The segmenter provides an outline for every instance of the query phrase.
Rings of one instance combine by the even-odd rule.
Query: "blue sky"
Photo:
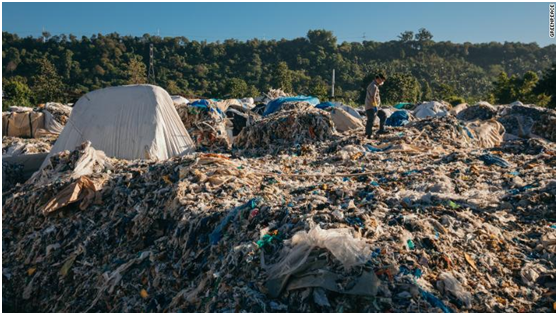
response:
[[[406,30],[415,31],[422,27],[431,31],[436,41],[468,42],[515,41],[530,43],[535,42],[543,47],[556,41],[548,37],[548,3],[2,3],[2,30],[25,36],[39,36],[43,27],[52,34],[73,34],[77,36],[116,32],[127,35],[159,34],[163,36],[185,36],[193,40],[204,40],[213,41],[233,38],[244,40],[255,38],[274,39],[304,37],[309,29],[324,29],[333,31],[339,41],[362,41],[364,35],[367,40],[386,41],[396,39],[397,35]]]

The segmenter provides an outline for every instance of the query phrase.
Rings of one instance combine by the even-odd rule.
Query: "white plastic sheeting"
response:
[[[429,117],[444,117],[448,115],[448,110],[447,106],[439,102],[433,101],[421,104],[416,107],[413,113],[416,118],[423,119]]]
[[[290,240],[290,247],[285,247],[281,255],[281,261],[276,264],[269,266],[269,274],[278,277],[289,274],[301,266],[305,263],[311,251],[316,248],[323,248],[329,250],[335,258],[339,260],[343,265],[347,269],[351,267],[363,264],[368,260],[371,252],[369,246],[363,239],[354,237],[354,232],[352,228],[321,229],[319,225],[315,225],[308,232],[304,231],[297,232]]]
[[[362,117],[354,108],[347,105],[345,105],[339,102],[334,102],[333,104],[337,107],[341,108],[347,112],[354,117],[360,119],[362,119]]]
[[[348,112],[341,108],[335,108],[331,110],[331,116],[336,128],[339,132],[343,132],[354,129],[362,128],[363,125],[361,120],[353,116]]]
[[[171,97],[175,105],[187,105],[189,102],[189,100],[179,95],[173,95]]]
[[[91,92],[80,98],[73,108],[71,116],[44,163],[42,167],[47,164],[51,155],[66,150],[73,150],[85,141],[90,141],[95,149],[104,151],[107,156],[124,159],[167,159],[174,156],[193,152],[195,147],[189,135],[175,109],[170,95],[162,88],[151,85],[129,85],[127,86],[111,87]]]

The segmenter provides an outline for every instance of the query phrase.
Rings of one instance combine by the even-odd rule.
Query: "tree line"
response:
[[[115,85],[150,83],[162,86],[170,93],[191,97],[233,98],[257,96],[271,88],[280,88],[291,93],[313,95],[325,100],[329,98],[332,69],[336,71],[335,98],[354,104],[363,103],[363,89],[379,71],[385,73],[388,78],[382,92],[384,103],[413,102],[432,100],[444,100],[456,103],[484,100],[494,103],[506,103],[517,100],[545,106],[555,106],[555,45],[540,47],[534,43],[491,42],[478,44],[466,43],[436,42],[428,30],[420,29],[417,33],[406,31],[393,40],[386,42],[367,41],[339,43],[332,32],[324,30],[310,30],[305,37],[288,40],[265,40],[255,39],[244,41],[230,39],[222,42],[192,41],[185,37],[162,37],[146,34],[142,36],[122,36],[116,33],[77,37],[73,35],[52,36],[47,31],[39,38],[20,36],[6,32],[2,35],[3,104],[28,106],[49,101],[72,102],[88,91]],[[147,77],[150,43],[154,48],[154,77]]]

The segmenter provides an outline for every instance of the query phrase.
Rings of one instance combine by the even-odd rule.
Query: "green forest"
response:
[[[378,72],[385,73],[388,78],[382,89],[382,101],[386,104],[432,100],[444,100],[452,103],[486,101],[496,104],[506,104],[517,100],[555,108],[555,65],[556,45],[540,47],[535,43],[494,42],[477,44],[467,43],[459,44],[446,41],[434,41],[434,35],[424,28],[416,32],[406,31],[393,40],[386,42],[367,41],[339,43],[332,32],[324,30],[311,30],[303,37],[290,40],[256,40],[240,41],[232,39],[221,42],[192,41],[184,37],[162,37],[146,34],[141,37],[120,35],[116,33],[79,38],[73,35],[52,36],[47,31],[39,38],[29,37],[22,38],[15,34],[2,32],[3,107],[12,105],[29,106],[49,101],[74,102],[86,92],[109,86],[144,83],[151,83],[163,87],[171,94],[178,94],[188,97],[234,98],[257,96],[271,88],[279,88],[295,94],[314,95],[325,101],[330,93],[332,69],[336,71],[335,88],[336,98],[350,104],[362,104],[364,88]],[[154,76],[148,76],[150,44],[154,47]]]

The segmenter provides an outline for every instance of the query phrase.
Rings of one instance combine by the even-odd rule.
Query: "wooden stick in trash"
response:
[[[420,133],[410,142],[413,143],[421,137],[425,129],[422,129]]]

